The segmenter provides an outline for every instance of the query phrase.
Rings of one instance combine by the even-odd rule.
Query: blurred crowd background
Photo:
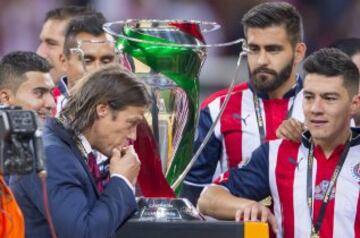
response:
[[[253,6],[264,1],[258,0],[76,0],[0,0],[0,56],[15,50],[36,50],[39,42],[38,38],[46,12],[53,8],[65,5],[88,5],[103,12],[109,21],[123,20],[130,18],[163,19],[192,19],[218,22],[223,27],[216,33],[210,33],[206,37],[209,43],[230,41],[243,36],[242,27],[240,23],[243,14]],[[313,51],[326,46],[335,40],[348,37],[360,37],[359,17],[360,13],[360,0],[286,0],[295,5],[303,17],[306,43],[308,48],[307,55]],[[210,50],[208,58],[201,74],[202,98],[214,91],[228,85],[235,71],[236,60],[240,50],[240,46],[217,49],[214,53]]]

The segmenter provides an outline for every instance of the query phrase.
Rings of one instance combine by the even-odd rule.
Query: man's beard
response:
[[[290,62],[278,73],[274,70],[264,67],[259,67],[252,71],[254,72],[250,72],[250,79],[255,89],[256,90],[260,92],[266,93],[271,92],[277,89],[289,79],[292,72],[293,65],[294,61],[293,57]],[[259,73],[265,73],[270,75],[264,76],[260,76],[256,75]],[[271,75],[273,76],[268,76]]]

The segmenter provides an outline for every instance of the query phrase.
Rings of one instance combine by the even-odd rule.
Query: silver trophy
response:
[[[108,23],[104,25],[105,31],[117,38],[116,47],[122,54],[121,63],[132,71],[150,87],[153,98],[153,104],[149,113],[146,117],[147,125],[143,126],[139,132],[135,148],[144,167],[149,166],[152,173],[144,177],[140,171],[139,183],[145,197],[138,199],[139,210],[133,217],[140,220],[167,221],[201,219],[200,215],[188,200],[180,198],[169,198],[172,194],[176,194],[185,176],[199,155],[202,149],[206,144],[228,100],[230,93],[226,99],[218,116],[203,143],[195,154],[193,154],[193,143],[199,115],[199,74],[207,55],[207,49],[213,47],[223,47],[241,43],[244,39],[238,39],[230,42],[217,44],[206,44],[203,34],[214,31],[221,27],[213,22],[176,20],[128,20]],[[239,57],[236,74],[229,88],[229,92],[231,92],[238,74],[241,57]],[[152,194],[157,189],[168,192],[163,195],[158,193]],[[150,182],[154,180],[160,184],[152,187]],[[157,178],[158,173],[162,175],[164,180]],[[159,183],[165,180],[165,185]],[[137,142],[142,146],[136,146]],[[147,189],[147,185],[153,189]]]

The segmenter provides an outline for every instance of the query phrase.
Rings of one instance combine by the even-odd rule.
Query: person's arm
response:
[[[270,188],[268,176],[268,156],[269,144],[264,144],[255,150],[251,157],[249,162],[240,168],[230,170],[230,175],[220,182],[220,185],[212,185],[206,188],[201,195],[198,204],[199,210],[204,214],[220,219],[231,219],[247,221],[261,221],[270,223],[274,230],[276,230],[276,226],[274,217],[270,210],[259,202],[257,202],[270,195]]]
[[[284,120],[281,124],[276,131],[276,136],[281,139],[286,139],[291,140],[295,142],[299,142],[301,138],[301,136],[305,129],[303,123],[294,118],[289,118],[291,119]]]
[[[119,226],[136,210],[136,203],[134,194],[132,190],[124,180],[116,176],[112,176],[104,191],[97,197],[90,183],[90,179],[83,166],[74,155],[73,152],[61,146],[51,145],[46,148],[48,172],[48,190],[50,210],[52,216],[56,231],[59,237],[111,237]],[[110,160],[110,169],[111,173],[119,173],[126,177],[131,183],[134,182],[138,169],[139,164],[131,161],[136,159],[129,152],[120,158],[120,154],[117,150]],[[42,204],[37,204],[40,210],[44,212]],[[128,172],[124,172],[118,171],[120,167]],[[36,201],[36,197],[32,198]]]
[[[254,203],[256,203],[255,201],[243,198],[237,197],[233,195],[227,190],[223,187],[218,185],[210,185],[202,192],[200,197],[198,201],[198,206],[199,210],[202,214],[210,216],[218,219],[225,220],[235,220],[235,215],[237,210],[243,208],[247,205]]]
[[[198,202],[198,208],[201,213],[221,220],[232,220],[248,222],[246,221],[258,222],[256,221],[264,222],[268,222],[275,233],[277,232],[277,226],[275,217],[272,213],[269,208],[260,203],[253,200],[237,197],[233,195],[227,190],[223,186],[213,185],[206,188],[201,195]]]
[[[180,196],[187,198],[195,205],[200,194],[204,187],[211,184],[216,168],[222,152],[222,145],[221,140],[218,139],[213,132],[208,143],[204,148],[198,159],[196,161],[187,175],[183,184]],[[207,108],[202,109],[200,115],[199,124],[197,130],[197,134],[195,140],[193,152],[196,153],[196,152],[200,146],[209,130],[213,122],[210,112],[209,107],[205,107]]]

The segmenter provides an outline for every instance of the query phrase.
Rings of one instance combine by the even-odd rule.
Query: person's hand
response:
[[[265,222],[269,223],[270,226],[275,234],[277,233],[277,226],[275,217],[271,212],[269,208],[257,202],[253,202],[244,206],[244,207],[237,210],[235,214],[235,219],[237,222],[241,221],[246,222],[250,221],[255,222]]]
[[[286,139],[291,140],[295,142],[299,142],[301,138],[302,133],[304,132],[305,128],[303,123],[293,118],[289,118],[291,119],[284,120],[281,124],[276,131],[276,136],[281,139]]]
[[[125,177],[134,185],[135,185],[140,169],[141,162],[138,158],[137,154],[134,149],[132,145],[130,145],[126,147],[121,149],[115,148],[113,149],[109,167],[110,173],[111,174],[119,174]]]

